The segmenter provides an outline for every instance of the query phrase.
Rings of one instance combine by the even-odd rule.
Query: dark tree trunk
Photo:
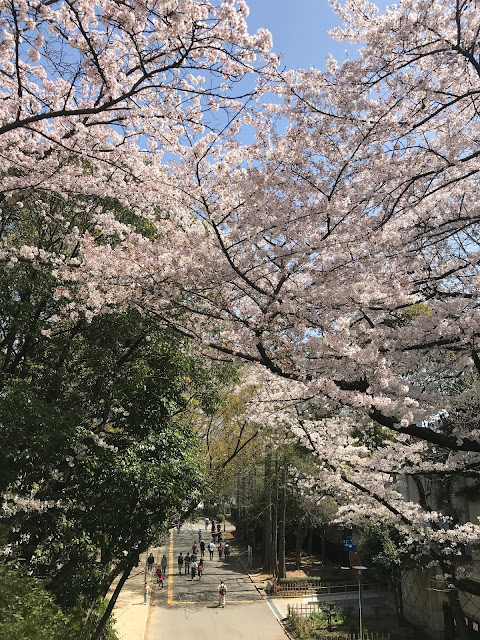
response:
[[[274,495],[272,507],[272,551],[271,551],[273,570],[273,575],[278,578],[278,497],[279,499],[278,490],[278,460],[275,458],[274,471],[274,476],[273,480],[274,484]]]
[[[263,567],[268,573],[272,572],[272,476],[271,453],[267,453],[265,457],[265,477],[264,528],[264,560]]]
[[[297,526],[296,535],[295,561],[295,567],[298,571],[301,567],[301,554],[305,537],[305,528],[300,518],[299,518]]]
[[[469,640],[469,631],[467,626],[465,623],[465,617],[461,605],[457,589],[452,589],[447,591],[447,596],[451,612],[456,624],[456,640]]]
[[[280,490],[279,516],[278,529],[278,553],[279,557],[278,566],[278,578],[286,578],[286,550],[285,546],[286,512],[286,485],[287,481],[286,466],[286,461],[284,456],[282,463],[281,485]]]
[[[310,557],[312,555],[313,541],[313,528],[310,528],[308,534],[307,553]]]
[[[389,581],[389,585],[391,589],[393,594],[394,602],[397,618],[398,623],[400,627],[404,626],[405,622],[403,615],[403,604],[401,584],[398,580],[397,572],[393,570],[391,577]]]
[[[243,533],[242,511],[241,506],[241,498],[242,500],[241,491],[241,478],[237,478],[237,493],[236,497],[237,503],[237,515],[236,530],[239,537],[241,538]]]
[[[400,569],[395,571],[394,572],[395,586],[395,590],[397,594],[397,599],[398,603],[397,612],[398,621],[400,626],[404,626],[406,622],[404,615],[403,599],[402,580],[402,573]]]
[[[128,565],[121,577],[116,587],[108,604],[104,614],[100,620],[95,631],[90,640],[99,640],[104,630],[112,611],[125,582],[130,574],[132,569],[134,565],[132,561],[132,563]]]

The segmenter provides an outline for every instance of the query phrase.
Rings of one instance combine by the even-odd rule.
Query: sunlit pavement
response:
[[[210,529],[205,531],[203,523],[184,524],[180,532],[171,531],[169,543],[164,551],[169,559],[165,586],[164,590],[155,590],[152,598],[146,636],[146,640],[159,640],[166,637],[176,640],[205,640],[220,637],[229,640],[285,640],[286,636],[281,626],[235,556],[231,555],[228,561],[224,560],[220,561],[216,549],[213,560],[209,560],[209,554],[207,549],[204,557],[205,571],[200,581],[197,576],[193,581],[183,573],[178,575],[177,557],[180,551],[185,555],[190,552],[194,542],[199,543],[197,531],[201,526],[205,544],[211,541]],[[218,607],[218,585],[222,578],[227,586],[226,608]]]

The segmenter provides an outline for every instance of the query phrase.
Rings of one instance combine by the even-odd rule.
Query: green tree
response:
[[[197,503],[204,487],[202,467],[203,451],[192,430],[194,412],[207,412],[215,394],[215,369],[191,351],[190,345],[154,320],[131,308],[91,318],[68,310],[69,298],[63,298],[52,275],[52,263],[27,260],[0,266],[0,390],[0,431],[4,445],[0,455],[0,483],[6,507],[1,521],[12,562],[41,579],[64,611],[75,620],[104,607],[91,638],[101,638],[118,590],[105,608],[102,602],[113,580],[120,575],[120,586],[138,562],[139,554],[164,534],[171,520]],[[97,203],[85,199],[74,201],[44,196],[26,202],[22,210],[13,210],[1,232],[13,241],[35,245],[50,253],[74,256],[78,249],[67,241],[67,229],[74,224],[95,233],[91,209]],[[106,203],[121,219],[129,213],[113,201]],[[132,214],[127,222],[136,222]]]
[[[362,561],[373,571],[379,580],[390,588],[393,594],[399,624],[403,625],[405,621],[403,611],[402,582],[402,571],[412,566],[412,561],[408,552],[408,548],[404,545],[401,537],[396,531],[377,522],[371,522],[362,528],[361,533],[360,545]]]
[[[23,576],[13,569],[0,565],[0,640],[63,640],[67,639],[68,620],[51,596],[44,588],[41,581],[27,576]]]

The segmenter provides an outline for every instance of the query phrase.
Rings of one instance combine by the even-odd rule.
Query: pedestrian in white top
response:
[[[209,525],[209,518],[207,517],[205,517],[205,530],[207,530]]]
[[[224,580],[222,580],[219,585],[218,589],[219,597],[219,601],[218,606],[222,606],[224,609],[225,605],[227,588],[223,581]]]
[[[208,548],[209,548],[210,560],[213,560],[213,556],[215,549],[215,544],[212,542],[210,542]]]

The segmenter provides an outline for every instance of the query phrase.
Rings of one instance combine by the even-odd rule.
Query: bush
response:
[[[47,592],[39,580],[22,575],[17,571],[5,566],[0,566],[0,640],[65,640],[68,636],[68,619]]]
[[[221,523],[224,522],[225,518],[225,515],[221,513],[218,513],[215,518],[215,520],[217,523]]]
[[[315,640],[320,637],[323,638],[331,636],[331,638],[348,640],[355,629],[351,629],[346,619],[341,612],[336,611],[332,620],[332,631],[328,632],[328,617],[325,611],[314,612],[309,617],[305,617],[293,612],[284,620],[285,629],[297,640]]]
[[[56,604],[53,598],[45,589],[40,580],[27,576],[12,568],[5,566],[0,566],[0,640],[89,640],[105,610],[107,603],[103,598],[91,611],[86,623],[86,612],[89,608],[86,604],[79,601],[76,607],[66,613]],[[109,620],[101,640],[118,640],[113,628],[114,620]]]

